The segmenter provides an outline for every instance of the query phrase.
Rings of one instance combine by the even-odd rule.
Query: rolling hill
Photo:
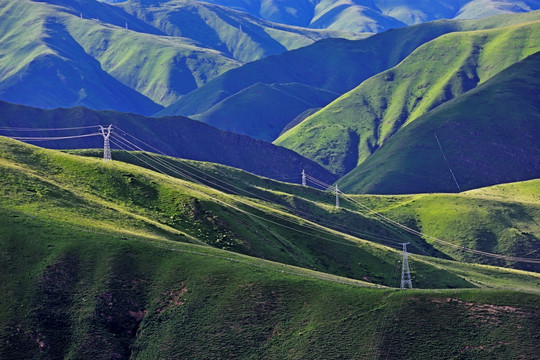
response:
[[[457,194],[434,194],[377,196],[369,195],[341,195],[339,210],[334,208],[335,198],[334,192],[330,190],[324,192],[292,184],[280,183],[221,165],[162,157],[158,156],[160,160],[142,159],[125,152],[114,152],[113,157],[118,160],[150,169],[158,169],[166,174],[186,180],[194,180],[186,175],[194,173],[198,182],[231,194],[241,195],[254,200],[261,200],[277,205],[279,209],[340,232],[365,239],[375,243],[399,248],[401,242],[410,242],[409,251],[413,253],[463,261],[511,267],[540,272],[540,267],[534,264],[509,262],[463,251],[459,246],[518,257],[538,257],[540,246],[540,229],[537,223],[540,214],[538,205],[540,184],[539,180],[501,185]],[[424,236],[410,232],[384,219],[381,222],[381,215],[405,224],[413,230],[424,232]],[[102,158],[102,151],[91,150],[74,150],[69,153]]]
[[[15,136],[67,136],[92,133],[99,124],[106,125],[112,124],[144,142],[136,145],[149,150],[147,143],[160,151],[169,155],[190,159],[216,162],[239,168],[275,179],[300,182],[300,174],[303,169],[327,182],[334,182],[338,178],[319,165],[287,149],[241,135],[220,130],[200,122],[179,116],[156,119],[133,114],[129,114],[110,111],[97,111],[80,107],[68,109],[59,109],[47,110],[0,102],[0,134]],[[98,137],[87,137],[57,141],[39,141],[40,146],[58,149],[103,148],[103,139]],[[8,128],[68,128],[92,126],[94,130],[87,129],[63,131],[12,132]]]
[[[0,288],[6,296],[0,297],[0,356],[21,358],[127,359],[165,357],[230,358],[270,357],[289,358],[323,357],[330,359],[345,356],[349,358],[381,357],[409,359],[437,356],[441,354],[533,359],[538,352],[538,274],[478,265],[470,265],[416,255],[409,256],[417,287],[467,287],[471,289],[398,291],[350,279],[237,254],[214,247],[246,252],[264,251],[265,255],[284,259],[294,254],[295,262],[307,260],[310,267],[344,266],[332,260],[341,250],[359,264],[349,264],[369,277],[394,286],[399,267],[399,252],[334,233],[337,241],[349,241],[353,246],[343,250],[333,242],[323,258],[316,255],[315,247],[324,246],[324,240],[292,232],[271,222],[279,213],[271,203],[262,203],[239,196],[231,196],[203,185],[170,177],[119,162],[107,164],[98,159],[85,158],[38,148],[2,138],[0,142],[1,191],[0,204],[0,253],[4,270],[0,274]],[[267,213],[264,220],[246,213],[248,203]],[[413,336],[423,345],[403,348],[396,345]],[[482,190],[483,196],[496,197],[505,192],[499,188]],[[524,199],[532,199],[516,185],[512,189]],[[322,196],[315,189],[300,189]],[[279,252],[287,240],[291,247]]]
[[[253,136],[258,134],[244,130],[239,125],[243,122],[248,129],[252,121],[251,116],[247,116],[239,110],[245,96],[239,97],[233,96],[258,83],[267,84],[278,84],[297,83],[320,89],[342,94],[356,87],[363,81],[398,64],[420,46],[442,35],[453,32],[482,29],[489,29],[539,20],[540,12],[533,12],[524,14],[498,16],[481,20],[455,21],[438,21],[385,32],[363,40],[351,41],[339,39],[328,39],[306,47],[260,60],[229,71],[197,89],[157,114],[158,116],[178,114],[189,116],[204,113],[213,107],[219,107],[221,112],[227,111],[229,118],[235,118],[234,130]],[[265,96],[250,102],[250,108],[257,109],[263,114],[268,106],[268,100]],[[296,115],[289,118],[289,122],[312,106],[306,104],[302,109],[298,109]],[[284,122],[281,117],[275,124],[271,123],[266,126],[276,127]],[[204,121],[212,122],[211,114],[205,114]],[[224,123],[222,129],[233,130]],[[302,96],[298,92],[290,95]],[[280,130],[275,135],[280,135]]]
[[[440,106],[415,120],[402,129],[363,163],[340,180],[340,186],[352,192],[393,193],[437,191],[452,192],[458,191],[456,180],[461,190],[514,181],[538,178],[540,173],[540,149],[538,140],[540,111],[539,84],[540,53],[536,53],[506,69],[476,88]],[[442,147],[446,160],[441,153]]]
[[[440,37],[420,47],[398,65],[367,80],[281,136],[275,142],[316,161],[336,173],[346,174],[367,159],[390,138],[421,115],[485,82],[510,65],[540,50],[540,20],[523,24],[487,30],[451,33]]]

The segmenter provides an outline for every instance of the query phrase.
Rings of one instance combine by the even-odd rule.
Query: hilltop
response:
[[[101,110],[106,109],[150,115],[173,103],[186,94],[219,75],[246,62],[310,44],[319,39],[336,36],[350,36],[342,32],[302,29],[283,25],[273,29],[271,24],[223,7],[195,2],[183,2],[189,21],[183,18],[176,19],[176,7],[162,7],[159,14],[143,14],[140,19],[121,8],[93,0],[66,1],[62,0],[30,1],[6,0],[0,11],[0,34],[2,62],[0,66],[0,100],[45,108],[84,106]],[[196,28],[206,19],[212,33]],[[158,18],[171,21],[161,29]],[[129,2],[135,15],[135,2]],[[147,18],[154,18],[157,23],[147,22]]]

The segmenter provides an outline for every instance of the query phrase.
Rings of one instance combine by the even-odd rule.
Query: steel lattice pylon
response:
[[[104,154],[103,161],[106,162],[112,162],[112,158],[111,154],[109,138],[111,133],[112,125],[109,125],[106,129],[102,126],[100,124],[100,129],[102,136],[103,134],[104,142]]]
[[[402,243],[403,249],[403,254],[402,252],[403,257],[402,264],[401,288],[401,289],[405,289],[407,285],[408,289],[413,289],[408,259],[408,255],[406,246],[411,243]]]

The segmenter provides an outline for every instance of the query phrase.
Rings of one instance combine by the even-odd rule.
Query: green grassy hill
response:
[[[429,24],[394,30],[373,36],[363,40],[351,41],[343,39],[333,39],[323,40],[309,46],[252,62],[226,73],[194,91],[160,112],[159,115],[170,115],[174,114],[189,115],[202,113],[226,98],[257,83],[270,84],[298,83],[334,92],[343,93],[353,88],[365,79],[397,64],[418,46],[443,34],[458,30],[461,22],[444,22]]]
[[[336,39],[324,40],[310,46],[253,62],[227,72],[187,95],[174,104],[161,111],[158,115],[180,114],[187,116],[204,113],[214,106],[220,106],[221,112],[227,111],[229,118],[243,119],[243,114],[236,106],[221,103],[226,99],[248,89],[257,83],[272,84],[298,83],[342,94],[352,89],[365,80],[396,65],[413,52],[418,47],[442,35],[452,32],[492,28],[536,21],[540,18],[540,11],[526,14],[510,15],[471,21],[440,21],[388,31],[363,40],[351,41]],[[269,101],[266,97],[259,97],[258,101],[251,101],[250,107],[263,113]],[[249,118],[243,120],[245,129],[241,131],[251,136],[257,136],[256,132],[246,131],[250,126]],[[289,118],[289,122],[309,108],[307,104],[303,109],[298,109],[297,113]],[[212,121],[212,116],[205,116],[204,121]],[[295,96],[301,96],[301,92],[296,92]]]
[[[358,36],[335,31],[302,29],[283,25],[272,28],[272,24],[226,8],[194,2],[164,5],[152,13],[147,3],[138,9],[134,1],[129,3],[130,9],[105,4],[95,0],[66,1],[62,0],[32,1],[6,0],[0,12],[0,35],[2,61],[0,65],[0,99],[7,101],[45,108],[83,106],[98,109],[108,109],[150,115],[177,101],[183,96],[217,76],[248,61],[307,45],[324,38],[342,36],[356,38]]]
[[[206,186],[195,184],[191,181],[179,180],[118,162],[109,167],[99,159],[87,159],[32,147],[7,140],[3,142],[2,182],[3,194],[2,203],[9,209],[78,228],[93,224],[105,232],[120,228],[124,233],[211,246],[261,258],[359,279],[365,277],[382,284],[391,284],[397,251],[360,240],[306,221],[293,214],[289,214],[266,203],[227,194]],[[415,280],[418,287],[473,287],[472,283],[453,273],[421,260],[416,265]]]
[[[172,166],[185,174],[196,174],[198,180],[204,184],[232,194],[238,194],[255,200],[269,202],[278,209],[318,223],[326,227],[384,245],[398,247],[400,242],[410,242],[409,250],[413,253],[463,261],[520,268],[539,272],[540,266],[529,263],[514,263],[461,251],[456,245],[478,250],[517,257],[538,258],[540,245],[540,229],[537,223],[540,217],[538,195],[540,181],[521,182],[474,190],[460,194],[433,194],[386,196],[375,195],[341,196],[340,210],[334,209],[335,195],[330,191],[321,192],[312,188],[277,182],[217,164],[201,163],[162,157],[168,167],[150,160],[151,164],[169,175],[189,180],[186,176],[170,170]],[[114,152],[114,158],[150,169],[148,159],[144,162],[127,153]],[[375,211],[415,230],[436,238],[412,234],[386,221],[380,222],[380,217]],[[102,157],[101,151],[76,150],[75,154],[89,156]],[[360,202],[364,207],[353,202]]]
[[[303,169],[326,182],[336,181],[337,177],[316,163],[302,157],[290,150],[242,135],[220,130],[200,122],[179,116],[156,119],[138,115],[109,111],[96,111],[80,107],[68,109],[45,110],[7,103],[0,101],[0,127],[27,128],[67,128],[91,126],[96,130],[98,125],[113,125],[146,143],[135,142],[137,146],[150,150],[147,143],[163,153],[184,158],[221,163],[275,179],[300,182],[300,175]],[[103,140],[98,137],[87,137],[57,141],[40,141],[39,146],[57,149],[103,148]],[[69,131],[61,131],[13,132],[3,129],[0,134],[14,136],[67,136],[93,133],[91,129],[85,129]],[[122,131],[121,136],[126,136]]]
[[[444,1],[440,0],[425,2],[417,2],[405,0],[374,0],[375,4],[382,12],[407,24],[414,24],[443,18],[452,19],[476,19],[499,14],[517,13],[521,13],[539,9],[539,3],[535,0],[518,1],[506,0],[477,0],[455,1]]]
[[[459,191],[448,167],[450,167],[461,189],[466,190],[501,183],[538,178],[540,171],[540,150],[538,142],[540,108],[539,89],[540,53],[536,53],[508,68],[476,88],[442,105],[417,119],[401,130],[361,165],[339,180],[342,187],[352,192],[389,193],[408,193],[437,191],[452,192]],[[445,161],[434,134],[436,134],[446,157]]]
[[[59,106],[71,106],[82,104],[100,109],[115,108],[119,110],[132,111],[148,114],[159,110],[159,106],[103,71],[99,63],[85,52],[68,31],[66,23],[60,21],[70,18],[79,18],[72,14],[64,13],[44,3],[25,1],[6,1],[0,11],[0,41],[2,45],[0,52],[2,59],[0,66],[0,97],[5,100],[30,104],[47,108]],[[95,24],[94,20],[81,20],[81,24]]]
[[[252,1],[248,2],[235,0],[224,1],[220,0],[212,0],[208,2],[227,6],[273,22],[305,27],[350,31],[359,33],[366,32],[380,32],[389,28],[402,27],[403,23],[383,13],[372,4],[360,3],[356,1],[315,1],[303,0],[291,2],[286,2],[273,0],[267,1]]]
[[[495,29],[478,31],[452,33],[440,37],[420,47],[398,65],[367,80],[361,84],[280,137],[275,143],[293,150],[319,163],[334,172],[341,174],[347,173],[363,162],[399,130],[427,112],[483,83],[512,64],[540,50],[540,44],[537,40],[540,36],[540,21]]]
[[[246,12],[257,17],[276,22],[305,27],[334,29],[377,32],[394,27],[401,27],[404,23],[409,25],[441,19],[475,19],[500,14],[521,13],[539,9],[540,5],[536,0],[517,1],[509,0],[484,0],[444,1],[376,0],[369,2],[355,0],[351,1],[335,0],[299,0],[292,2],[287,2],[276,0],[253,1],[233,0],[210,0],[209,2]]]
[[[232,95],[200,114],[191,116],[194,119],[222,129],[248,135],[255,138],[267,141],[271,141],[278,137],[283,128],[296,116],[307,108],[311,108],[324,106],[337,97],[339,94],[297,83],[283,84],[267,84],[257,83]]]
[[[136,31],[139,20],[125,13],[125,21],[121,27],[107,22],[109,5],[104,9],[93,9],[99,2],[87,0],[81,3],[77,2],[68,7],[59,7],[45,2],[9,1],[2,9],[0,25],[3,29],[2,46],[3,60],[0,66],[0,89],[3,100],[46,108],[82,105],[98,109],[111,109],[149,114],[156,112],[161,108],[157,103],[167,105],[207,80],[239,64],[238,62],[188,39],[164,37],[158,34]],[[140,31],[160,31],[147,25]],[[134,25],[134,29],[128,30],[123,27],[125,23]],[[97,16],[100,20],[86,16]],[[29,22],[32,26],[22,26]]]
[[[270,222],[273,218],[284,221],[272,204],[243,197],[232,196],[200,184],[169,177],[121,162],[106,164],[99,159],[83,158],[0,139],[0,223],[1,291],[8,296],[0,297],[0,357],[33,359],[50,358],[82,359],[209,358],[346,358],[385,357],[399,359],[445,356],[533,359],[538,353],[538,289],[540,278],[537,274],[477,265],[469,265],[415,255],[409,258],[417,287],[482,287],[514,289],[425,290],[397,291],[357,281],[241,255],[215,247],[248,253],[262,251],[266,258],[289,258],[308,267],[334,269],[352,266],[346,273],[359,268],[368,280],[395,285],[399,271],[399,252],[322,229],[338,242],[326,244],[315,236],[298,234]],[[258,207],[265,218],[246,213],[248,202]],[[423,345],[412,347],[398,346],[412,336]],[[339,262],[332,260],[341,252],[339,242],[350,243]],[[307,193],[321,197],[321,191],[300,188]],[[199,164],[214,172],[217,165]],[[499,189],[489,189],[484,193],[505,193]],[[272,182],[273,186],[294,186]],[[317,248],[325,251],[317,256]]]

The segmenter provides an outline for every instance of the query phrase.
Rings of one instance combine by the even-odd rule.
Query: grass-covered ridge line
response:
[[[273,202],[230,195],[203,185],[169,177],[118,162],[112,166],[105,165],[98,159],[87,159],[22,145],[12,141],[6,141],[3,153],[6,175],[2,179],[5,189],[4,204],[15,211],[45,215],[58,222],[91,224],[95,221],[92,213],[98,214],[97,221],[102,228],[116,228],[119,221],[132,233],[157,234],[162,238],[178,241],[195,242],[280,262],[387,285],[392,283],[392,270],[400,256],[398,251],[353,237],[320,225],[277,206]],[[464,279],[438,264],[433,266],[429,257],[412,258],[414,280],[418,287],[470,287],[485,280]],[[497,273],[511,278],[517,276],[507,270],[492,269]],[[508,287],[506,280],[498,284],[493,281],[493,286]]]
[[[456,195],[428,194],[409,196],[351,196],[354,200],[359,201],[367,207],[414,229],[459,246],[510,256],[537,259],[540,235],[540,230],[536,223],[540,217],[538,200],[526,194],[538,191],[539,180],[477,190],[487,192],[506,193],[507,188],[512,188],[512,195],[520,201],[501,197],[487,198],[467,193]],[[538,266],[530,263],[513,263],[467,253],[446,244],[413,235],[395,227],[379,222],[373,212],[365,210],[342,196],[340,211],[334,208],[335,196],[331,191],[323,192],[307,187],[277,182],[221,165],[160,157],[169,164],[168,168],[146,158],[144,163],[130,154],[122,152],[112,152],[115,159],[146,167],[155,167],[172,176],[188,179],[184,174],[189,174],[204,184],[231,194],[238,194],[258,202],[262,201],[276,210],[290,213],[332,229],[374,242],[399,248],[399,242],[410,242],[409,250],[414,253],[471,262],[514,267],[539,272]],[[74,153],[98,157],[102,156],[100,151],[78,151]],[[178,169],[171,172],[171,165]]]
[[[147,22],[169,36],[188,38],[209,48],[219,51],[224,54],[243,63],[254,61],[272,55],[309,45],[319,40],[327,38],[347,38],[354,39],[368,36],[370,33],[363,35],[353,31],[341,31],[290,26],[270,22],[255,18],[244,13],[232,10],[220,4],[215,5],[210,3],[189,0],[180,2],[175,0],[161,1],[135,0],[116,5],[122,9],[143,21]]]
[[[186,94],[221,74],[246,62],[311,44],[320,39],[342,36],[356,38],[358,36],[338,31],[306,29],[284,26],[273,29],[272,24],[226,8],[197,2],[177,2],[169,7],[163,6],[158,13],[146,12],[147,6],[131,14],[121,7],[108,5],[96,0],[67,1],[63,0],[24,1],[6,0],[0,11],[0,33],[2,62],[0,66],[0,99],[7,101],[46,108],[85,106],[95,109],[106,109],[150,115],[177,101]],[[175,19],[177,10],[187,16]]]
[[[342,187],[351,192],[388,193],[454,192],[503,183],[534,179],[540,176],[540,149],[537,137],[539,130],[539,73],[540,51],[511,66],[481,85],[421,116],[399,131],[361,165],[339,180]],[[437,139],[443,149],[448,165],[443,158]],[[452,168],[456,182],[450,172],[448,166]]]
[[[212,358],[271,358],[298,359],[322,357],[326,359],[380,357],[399,359],[445,356],[485,356],[493,359],[516,358],[533,359],[538,352],[538,291],[540,275],[521,271],[466,264],[411,255],[411,265],[417,285],[430,281],[436,286],[479,286],[487,289],[402,291],[371,287],[366,283],[242,255],[202,244],[209,239],[202,218],[196,214],[181,226],[181,211],[170,217],[169,209],[181,203],[180,195],[193,199],[198,213],[218,221],[226,221],[227,204],[239,207],[239,197],[232,198],[205,186],[166,176],[117,161],[106,165],[100,159],[86,158],[37,148],[3,138],[0,142],[0,227],[0,257],[3,269],[0,275],[0,333],[0,357],[34,359],[45,358],[85,359]],[[213,164],[198,163],[209,174],[218,171],[245,180],[238,185],[266,192],[296,192],[313,201],[323,201],[327,195],[318,191],[250,176],[240,171]],[[399,281],[399,253],[372,246],[371,254],[379,253],[378,261],[370,262],[367,256],[357,257],[353,247],[346,254],[369,268],[390,273],[388,283],[394,287]],[[252,232],[253,220],[237,212],[234,219]],[[267,229],[278,234],[278,228],[259,222],[258,235],[262,237]],[[421,344],[403,349],[400,345],[412,336]],[[165,195],[163,202],[156,201],[154,190]],[[487,193],[505,193],[500,189],[489,189]],[[277,205],[257,203],[270,209]],[[522,197],[531,199],[525,190]],[[220,246],[229,246],[225,240]]]
[[[340,174],[345,174],[361,164],[403,127],[442,104],[478,86],[509,66],[540,50],[540,45],[536,40],[540,35],[540,21],[494,29],[453,33],[442,36],[420,47],[398,65],[365,81],[359,86],[336,100],[281,136],[275,143],[293,150]]]
[[[241,132],[253,137],[266,139],[272,135],[277,137],[282,131],[261,133],[253,130],[252,121],[257,113],[273,115],[258,120],[262,128],[285,128],[286,124],[314,105],[312,103],[298,104],[298,98],[302,98],[307,90],[298,86],[296,91],[290,91],[285,99],[269,95],[254,96],[263,84],[270,86],[284,86],[295,83],[310,87],[308,91],[323,90],[342,94],[353,89],[366,79],[395,66],[420,46],[442,35],[454,32],[489,29],[537,21],[540,17],[540,11],[524,14],[500,16],[478,20],[468,20],[454,21],[442,20],[380,33],[366,39],[351,41],[336,39],[328,39],[309,46],[253,62],[227,72],[197,89],[157,114],[168,115],[178,114],[198,117],[203,121],[213,124],[221,128]],[[288,109],[279,113],[278,102],[291,103],[301,107]]]
[[[210,188],[174,179],[119,163],[110,167],[104,166],[99,159],[86,159],[39,149],[7,143],[9,151],[3,151],[5,174],[2,178],[4,193],[4,203],[15,211],[48,215],[60,222],[89,224],[94,221],[92,213],[97,214],[101,227],[112,228],[118,223],[117,216],[123,215],[125,227],[131,227],[131,232],[154,233],[171,240],[204,243],[216,247],[314,269],[325,269],[329,272],[350,277],[378,279],[384,283],[391,283],[390,271],[378,273],[382,268],[393,267],[397,253],[382,247],[375,247],[334,231],[326,230],[321,227],[317,231],[306,229],[299,224],[304,221],[292,215],[281,214],[264,204],[242,200],[238,200]],[[432,267],[433,271],[457,286],[466,286],[467,282]],[[362,258],[363,265],[353,263],[355,258]],[[288,227],[275,226],[283,221]],[[22,162],[27,165],[20,168],[16,162]],[[44,172],[49,176],[44,177],[35,171]],[[433,279],[426,278],[434,287]],[[365,273],[370,267],[374,271]]]
[[[8,103],[0,101],[0,125],[5,128],[18,127],[39,128],[69,128],[90,126],[97,130],[97,124],[110,124],[149,144],[163,153],[182,158],[219,163],[243,169],[252,173],[280,180],[292,180],[295,176],[298,180],[303,169],[325,182],[333,182],[337,180],[336,176],[314,162],[304,158],[292,151],[263,141],[250,138],[246,136],[224,131],[194,120],[179,116],[156,119],[133,114],[110,111],[97,111],[81,107],[46,110]],[[55,141],[41,141],[39,146],[56,149],[76,149],[103,148],[103,139],[98,137],[88,137]],[[59,131],[47,133],[52,136],[65,136],[66,132]],[[18,136],[22,134],[8,131],[0,131],[4,135]],[[70,132],[70,136],[89,132],[84,129],[80,132]],[[40,131],[26,135],[43,136]],[[138,143],[141,147],[148,148],[145,144]]]

